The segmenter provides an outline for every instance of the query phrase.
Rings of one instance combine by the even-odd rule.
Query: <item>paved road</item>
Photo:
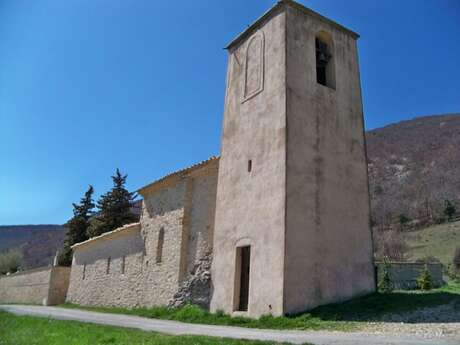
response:
[[[64,320],[71,320],[99,324],[123,327],[159,332],[174,335],[200,335],[241,339],[263,340],[301,344],[306,342],[318,345],[442,345],[460,345],[460,339],[442,338],[426,339],[414,336],[397,336],[377,335],[362,333],[329,332],[321,331],[287,331],[252,329],[236,327],[193,324],[165,320],[151,319],[134,316],[94,312],[56,307],[51,307],[16,305],[0,305],[0,309],[19,315],[26,315]]]

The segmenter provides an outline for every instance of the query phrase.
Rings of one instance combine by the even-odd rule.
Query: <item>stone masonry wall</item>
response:
[[[182,223],[184,215],[184,206],[186,190],[186,181],[179,181],[177,184],[160,190],[155,193],[151,193],[144,195],[144,203],[141,224],[143,236],[145,240],[145,253],[144,266],[143,305],[149,307],[166,304],[171,296],[177,290],[179,283],[179,274],[181,257],[182,235]],[[160,231],[163,231],[163,245],[159,244],[160,238]]]
[[[20,303],[33,304],[52,305],[59,304],[64,302],[68,284],[68,277],[70,273],[70,269],[66,267],[45,267],[27,271],[21,272],[0,278],[0,303]]]
[[[203,258],[209,255],[212,251],[214,228],[214,221],[216,200],[217,178],[217,163],[209,168],[206,173],[193,178],[193,189],[191,207],[191,217],[188,248],[187,257],[187,277],[191,274],[198,262]]]
[[[213,232],[218,160],[213,160],[203,166],[194,169],[183,176],[173,176],[140,191],[144,198],[140,223],[132,226],[106,234],[75,247],[69,291],[67,297],[68,302],[83,305],[134,307],[140,306],[147,307],[167,305],[183,284],[195,271],[194,269],[203,257],[211,253]],[[200,296],[208,296],[200,299],[209,298],[209,292],[201,288]]]
[[[49,290],[48,301],[47,305],[56,305],[61,304],[65,302],[70,280],[70,267],[52,267],[50,275],[50,285]]]
[[[138,306],[142,304],[142,284],[143,240],[139,232],[139,226],[132,229],[115,234],[108,239],[95,242],[74,250],[74,255],[70,280],[67,302],[83,305],[106,306]],[[124,273],[123,270],[123,260],[124,262]]]
[[[169,301],[168,305],[174,307],[182,306],[186,303],[190,303],[197,304],[208,310],[211,296],[211,275],[212,249],[214,229],[214,222],[217,182],[217,174],[218,166],[217,161],[213,164],[208,165],[206,169],[200,170],[189,179],[189,192],[186,196],[186,205],[191,205],[187,209],[187,214],[185,218],[184,231],[184,235],[187,236],[187,250],[183,255],[185,254],[185,262],[186,270],[179,289]]]

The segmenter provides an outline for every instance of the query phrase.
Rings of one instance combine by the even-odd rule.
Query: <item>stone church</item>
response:
[[[265,314],[280,315],[294,313],[373,292],[375,287],[362,104],[357,47],[358,34],[293,1],[279,1],[228,45],[228,65],[221,151],[220,157],[214,157],[166,176],[138,190],[144,201],[140,221],[75,245],[67,301],[76,304],[136,307],[149,307],[187,301],[200,304],[213,312],[221,310],[228,314],[258,317]]]

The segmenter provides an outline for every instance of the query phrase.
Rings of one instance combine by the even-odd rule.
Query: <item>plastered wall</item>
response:
[[[54,305],[64,303],[68,285],[70,269],[66,267],[45,267],[27,271],[21,272],[7,276],[0,277],[0,303],[16,303],[50,305]]]
[[[287,45],[287,155],[286,226],[285,297],[285,312],[290,313],[305,310],[319,305],[342,300],[373,291],[375,286],[373,267],[373,260],[363,118],[356,37],[326,20],[319,18],[287,5],[286,41]],[[316,82],[316,68],[315,36],[325,32],[330,38],[329,47],[335,72],[335,88],[325,86]]]
[[[356,38],[356,34],[294,2],[280,1],[230,44],[221,155],[217,194],[212,276],[214,287],[211,310],[239,313],[237,306],[239,271],[236,253],[239,246],[251,245],[248,311],[243,314],[254,317],[269,314],[278,315],[298,312],[323,304],[339,301],[371,292],[375,289],[362,106]],[[329,87],[317,83],[315,35],[320,32],[329,36],[333,59],[330,64],[333,68],[334,83]]]
[[[285,91],[285,17],[284,12],[278,11],[229,50],[227,82],[221,153],[217,193],[212,276],[214,290],[211,305],[211,311],[223,310],[228,313],[234,312],[238,287],[236,260],[237,246],[251,245],[251,256],[248,316],[257,316],[270,313],[280,315],[283,311],[284,223],[285,211]],[[251,160],[251,171],[248,171],[248,160]]]

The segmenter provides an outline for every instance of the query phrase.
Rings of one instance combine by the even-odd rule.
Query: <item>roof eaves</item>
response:
[[[77,243],[71,246],[72,250],[73,249],[92,243],[93,243],[101,239],[103,239],[109,237],[114,234],[133,229],[133,228],[140,227],[140,222],[135,222],[137,223],[132,223],[124,225],[112,231],[104,233],[98,236],[96,236],[82,242]]]
[[[318,13],[312,10],[307,7],[292,0],[279,0],[277,3],[251,24],[249,25],[247,29],[242,32],[227,45],[225,49],[229,50],[247,37],[253,32],[255,31],[259,24],[266,20],[269,16],[277,10],[284,5],[288,5],[299,10],[303,12],[311,15],[335,27],[348,33],[355,39],[359,39],[359,34]]]
[[[211,156],[211,157],[207,159],[194,164],[185,168],[176,171],[166,175],[161,178],[154,181],[142,187],[137,190],[137,193],[142,194],[152,187],[175,177],[185,176],[183,175],[185,175],[193,170],[197,169],[206,165],[214,161],[219,160],[220,156]]]

